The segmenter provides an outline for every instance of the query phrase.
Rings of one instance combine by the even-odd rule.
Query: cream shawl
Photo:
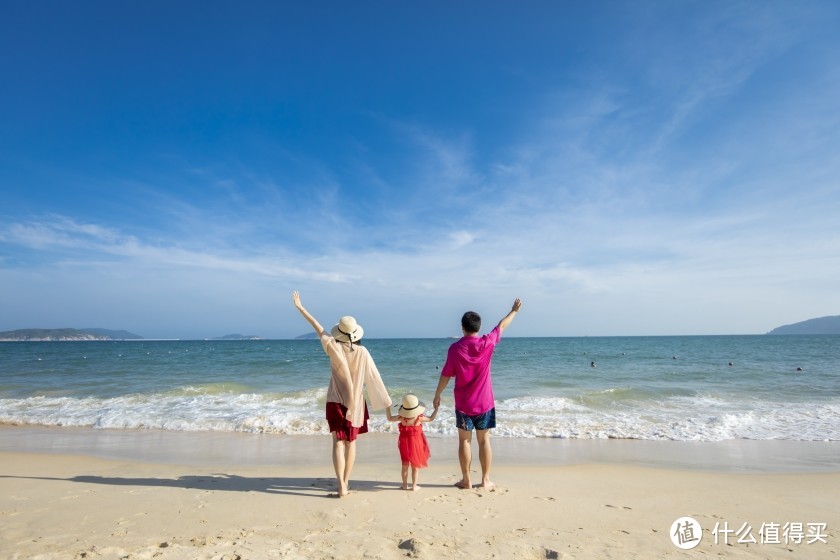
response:
[[[367,349],[360,345],[339,342],[324,331],[320,338],[324,350],[330,359],[331,373],[327,397],[327,402],[337,402],[348,408],[347,417],[353,427],[361,427],[364,422],[364,389],[366,388],[372,410],[380,410],[390,407],[392,402],[383,383],[379,372]]]

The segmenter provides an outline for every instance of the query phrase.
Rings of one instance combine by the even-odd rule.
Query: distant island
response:
[[[316,339],[318,338],[318,334],[313,332],[309,332],[295,337],[295,340],[312,339]]]
[[[124,330],[112,330],[97,328],[84,329],[66,328],[59,329],[21,329],[10,331],[0,332],[0,341],[70,341],[123,340],[142,340],[143,337]]]
[[[245,340],[264,340],[264,338],[259,336],[253,335],[230,334],[220,337],[215,337],[210,340],[234,340],[238,341]]]
[[[793,324],[781,326],[772,330],[768,334],[774,335],[797,334],[840,334],[840,315],[836,316],[829,316],[811,319]]]

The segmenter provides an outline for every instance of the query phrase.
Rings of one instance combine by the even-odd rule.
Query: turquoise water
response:
[[[840,336],[754,336],[530,338],[503,338],[492,362],[498,421],[497,436],[710,441],[737,439],[840,440]],[[328,379],[328,361],[317,340],[265,340],[253,341],[0,342],[0,422],[5,424],[316,434],[329,433],[322,414]],[[365,341],[395,401],[410,390],[430,403],[450,339],[386,339]],[[455,434],[450,385],[438,420],[426,427],[431,436]],[[396,429],[374,413],[371,429],[388,432]]]

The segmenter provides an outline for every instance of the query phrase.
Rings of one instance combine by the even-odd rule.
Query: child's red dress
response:
[[[402,462],[407,463],[416,468],[420,468],[427,467],[430,454],[428,443],[422,428],[421,416],[417,416],[413,425],[404,425],[401,421],[399,425],[399,434],[398,445]]]

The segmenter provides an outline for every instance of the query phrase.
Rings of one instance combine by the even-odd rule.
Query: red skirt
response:
[[[430,451],[427,440],[420,424],[407,426],[400,424],[399,431],[398,446],[402,463],[409,464],[413,467],[418,468],[423,468],[428,466],[428,460],[430,456]]]
[[[368,426],[367,422],[369,418],[368,410],[365,401],[364,408],[364,419],[362,427],[353,427],[350,422],[346,417],[347,409],[344,405],[336,402],[326,402],[326,418],[331,432],[334,432],[338,440],[355,441],[358,435],[368,432]]]

